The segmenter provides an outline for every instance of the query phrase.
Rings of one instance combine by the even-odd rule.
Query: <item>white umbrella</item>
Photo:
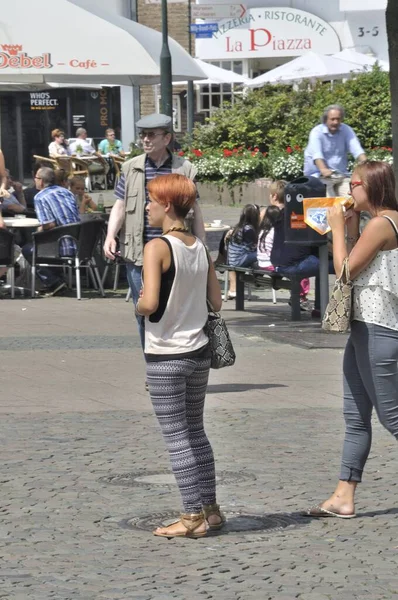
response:
[[[248,82],[248,87],[260,87],[268,83],[279,83],[290,84],[305,79],[320,79],[327,80],[345,78],[351,76],[352,72],[357,72],[362,69],[361,65],[356,64],[326,55],[320,55],[314,52],[309,52],[291,61],[280,66]]]
[[[195,61],[206,76],[207,78],[198,82],[201,85],[206,85],[213,84],[218,85],[224,83],[229,84],[234,83],[238,83],[246,85],[249,80],[241,75],[230,70],[219,67],[196,58]],[[181,85],[181,82],[173,81],[173,85]]]
[[[383,71],[389,71],[389,63],[376,57],[372,56],[349,49],[345,49],[333,55],[333,57],[360,65],[365,69],[371,69],[377,62],[380,66]]]
[[[23,83],[90,83],[122,85],[159,83],[160,73],[160,55],[163,37],[159,32],[122,17],[102,12],[91,0],[14,0],[7,2],[3,0],[0,15],[0,81]],[[173,78],[177,80],[198,79],[204,78],[204,74],[189,54],[176,42],[169,37],[169,43],[172,60]]]

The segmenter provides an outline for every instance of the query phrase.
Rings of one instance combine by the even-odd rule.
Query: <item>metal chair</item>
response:
[[[95,287],[99,290],[101,296],[105,297],[104,291],[95,258],[94,253],[103,229],[104,223],[102,219],[92,220],[58,227],[33,234],[34,244],[32,258],[32,298],[35,294],[35,276],[37,267],[68,268],[69,272],[69,286],[71,287],[73,269],[76,276],[76,289],[77,299],[81,300],[81,284],[80,269],[88,269]],[[76,256],[62,256],[61,242],[67,239],[74,241],[76,248]]]
[[[14,234],[4,228],[0,228],[0,267],[7,267],[9,270],[10,278],[11,298],[15,298],[15,281],[14,258]]]

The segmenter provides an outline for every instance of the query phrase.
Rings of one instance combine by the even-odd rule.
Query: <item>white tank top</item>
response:
[[[398,249],[379,251],[371,262],[353,281],[353,312],[352,319],[378,325],[398,331]],[[392,224],[396,232],[398,241],[398,230],[394,221],[390,218],[385,216]]]
[[[188,246],[177,237],[170,235],[165,235],[171,246],[175,268],[175,275],[165,310],[159,321],[155,323],[145,318],[145,353],[160,355],[178,355],[196,351],[207,345],[208,339],[203,330],[208,317],[208,313],[206,301],[207,295],[207,284],[209,264],[206,251],[202,242],[197,238],[192,246]]]

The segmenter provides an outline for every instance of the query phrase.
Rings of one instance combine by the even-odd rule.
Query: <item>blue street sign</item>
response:
[[[201,37],[212,37],[212,33],[217,32],[218,30],[218,24],[216,23],[206,23],[204,24],[191,24],[190,27],[190,32]]]
[[[213,32],[206,32],[204,33],[195,33],[196,40],[197,39],[212,38],[213,34]]]

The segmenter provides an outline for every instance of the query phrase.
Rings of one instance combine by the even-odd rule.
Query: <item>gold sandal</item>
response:
[[[220,506],[216,503],[207,505],[203,505],[203,510],[204,516],[207,522],[208,528],[211,530],[218,530],[225,526],[226,521],[225,517],[220,510]],[[208,518],[213,515],[217,516],[222,520],[218,523],[214,524],[209,524]]]
[[[204,513],[200,511],[200,513],[185,514],[181,514],[181,518],[162,529],[165,529],[177,523],[181,523],[186,528],[186,532],[160,533],[156,530],[153,531],[153,535],[161,537],[165,537],[169,539],[176,537],[181,537],[198,538],[203,537],[207,535],[207,530],[198,532],[197,530],[202,524],[206,523]]]

